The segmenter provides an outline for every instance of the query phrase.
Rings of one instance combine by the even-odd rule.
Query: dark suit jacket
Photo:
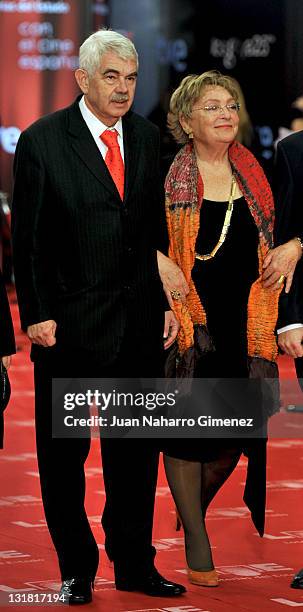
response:
[[[275,168],[273,189],[275,198],[276,208],[275,239],[276,245],[281,244],[296,236],[303,237],[303,132],[299,132],[289,136],[278,143]],[[280,307],[278,327],[294,323],[303,323],[303,263],[302,258],[297,265],[291,289],[289,294],[282,293],[280,300]]]
[[[131,111],[123,119],[123,129],[125,160],[125,195],[123,204],[105,163],[81,114],[78,99],[69,107],[39,120],[21,134],[16,151],[14,168],[15,180],[12,214],[15,277],[22,327],[24,331],[31,324],[50,319],[57,321],[57,342],[59,346],[94,351],[103,364],[111,362],[118,353],[126,328],[133,330],[134,343],[143,339],[146,347],[160,346],[162,339],[164,310],[167,306],[157,268],[156,249],[165,250],[167,246],[164,213],[163,196],[159,176],[159,137],[157,127]]]
[[[13,355],[16,351],[13,326],[12,321],[6,290],[1,270],[0,271],[0,357],[5,356]]]
[[[13,326],[12,321],[8,300],[1,270],[0,271],[0,357],[14,354],[16,351],[14,336]],[[4,448],[3,447],[3,437],[4,427],[3,414],[0,410],[0,449]]]
[[[281,244],[296,236],[303,237],[303,132],[299,132],[289,136],[278,143],[273,188],[276,206],[275,241],[276,245]],[[278,328],[291,324],[298,323],[303,324],[303,262],[302,257],[297,265],[294,275],[292,286],[288,294],[282,293],[280,298]],[[303,358],[295,359],[296,371],[303,389]]]

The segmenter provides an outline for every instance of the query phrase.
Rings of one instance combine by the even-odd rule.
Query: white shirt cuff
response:
[[[302,328],[303,326],[303,324],[297,323],[293,324],[291,324],[283,327],[277,330],[277,331],[278,336],[280,333],[288,331],[294,329]]]

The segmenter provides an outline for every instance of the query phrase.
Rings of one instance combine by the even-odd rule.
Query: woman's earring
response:
[[[186,134],[189,138],[189,139],[193,139],[193,133],[194,132],[190,131],[190,129],[186,129],[186,131],[184,128],[184,130]]]

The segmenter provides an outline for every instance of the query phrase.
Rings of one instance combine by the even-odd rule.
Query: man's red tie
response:
[[[100,137],[103,142],[108,148],[105,158],[105,162],[119,193],[122,201],[124,194],[124,165],[119,146],[118,141],[118,132],[115,130],[105,130]]]

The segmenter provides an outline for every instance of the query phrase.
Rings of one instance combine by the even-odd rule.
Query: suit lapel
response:
[[[126,201],[130,194],[136,175],[138,166],[139,152],[140,148],[139,143],[139,136],[136,132],[134,124],[132,112],[129,112],[123,119],[123,137],[124,151],[125,173],[124,201]]]
[[[85,165],[95,177],[99,181],[105,186],[107,190],[120,199],[118,192],[100,152],[81,114],[79,107],[79,97],[71,107],[69,107],[68,122],[68,130],[72,147],[75,152],[80,158]]]

